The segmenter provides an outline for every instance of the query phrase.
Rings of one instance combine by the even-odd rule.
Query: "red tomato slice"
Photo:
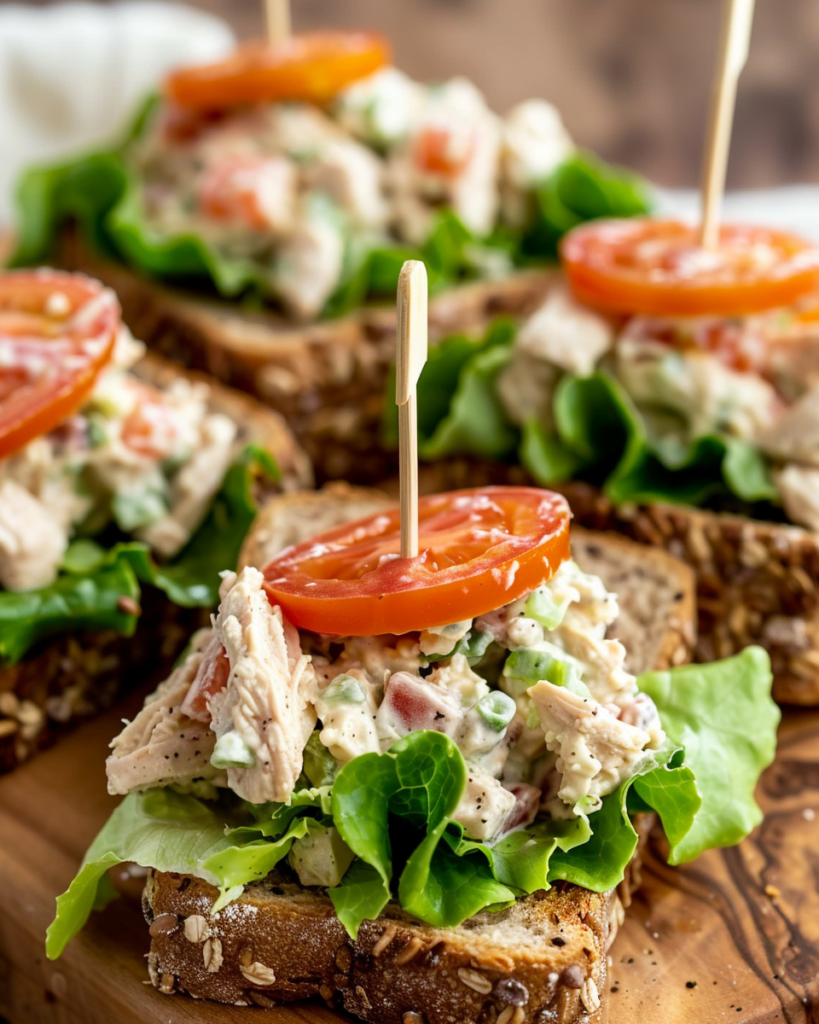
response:
[[[531,487],[489,487],[423,497],[419,503],[419,557],[400,559],[400,520],[397,508],[340,526],[286,550],[265,569],[265,588],[272,603],[280,605],[288,619],[300,628],[331,635],[401,634],[468,619],[497,609],[542,585],[569,556],[569,508],[563,496]]]
[[[713,251],[700,248],[695,228],[678,222],[644,218],[595,221],[570,231],[560,243],[560,256],[573,293],[579,301],[610,313],[668,316],[742,315],[789,306],[819,285],[819,248],[791,234],[758,227],[722,225],[719,247]]]
[[[257,40],[244,44],[225,60],[214,64],[181,68],[168,76],[164,87],[167,97],[180,106],[205,110],[222,110],[241,105],[278,101],[306,101],[323,105],[348,85],[378,70],[390,62],[391,52],[387,40],[375,33],[348,31],[325,31],[295,35],[275,46]]]
[[[0,458],[12,453],[34,438],[50,431],[75,412],[89,394],[100,371],[110,359],[120,324],[120,312],[116,297],[99,283],[82,275],[47,270],[0,273]]]

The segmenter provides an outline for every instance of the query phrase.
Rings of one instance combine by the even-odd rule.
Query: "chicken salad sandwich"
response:
[[[560,243],[566,285],[555,288],[540,309],[520,325],[498,322],[479,343],[459,335],[444,341],[430,359],[420,389],[421,457],[432,461],[462,455],[525,469],[538,484],[575,486],[574,511],[589,525],[610,525],[686,556],[699,570],[702,597],[701,640],[704,658],[731,652],[750,640],[771,646],[782,699],[805,703],[819,702],[819,680],[809,661],[819,642],[819,612],[814,597],[816,533],[819,527],[819,449],[816,430],[819,341],[815,318],[819,285],[819,249],[798,237],[769,229],[724,225],[718,250],[700,249],[693,228],[675,222],[637,218],[603,221],[574,229]],[[737,603],[749,609],[744,621],[727,622]],[[793,588],[792,570],[807,573],[807,584]],[[782,611],[804,624],[788,629]],[[390,413],[389,440],[394,442],[395,428]],[[746,597],[751,577],[755,598]]]
[[[118,292],[129,327],[152,348],[250,393],[286,416],[323,479],[348,479],[363,459],[384,463],[372,439],[378,424],[377,400],[393,354],[394,292],[404,260],[422,257],[428,268],[432,290],[429,327],[435,339],[460,328],[481,332],[497,313],[525,314],[534,308],[551,286],[559,238],[569,228],[595,217],[636,215],[648,209],[648,189],[637,179],[577,149],[551,103],[528,99],[503,116],[492,111],[478,87],[461,76],[435,84],[418,83],[391,65],[388,43],[370,32],[332,32],[298,35],[276,48],[251,44],[217,66],[183,68],[168,78],[121,145],[59,167],[34,169],[20,181],[17,266],[48,260],[98,276]]]
[[[152,938],[148,973],[159,990],[260,1006],[318,995],[366,1020],[383,1022],[501,1019],[523,1024],[557,1012],[567,1022],[600,1010],[607,950],[623,911],[614,890],[623,884],[646,825],[656,813],[665,829],[672,863],[683,863],[709,847],[737,843],[761,818],[752,796],[759,773],[773,758],[778,711],[770,698],[771,677],[765,652],[752,648],[726,662],[631,674],[623,645],[609,638],[618,598],[570,557],[568,505],[560,495],[531,488],[484,488],[424,497],[419,506],[420,555],[400,559],[398,510],[380,503],[364,518],[336,515],[334,527],[289,545],[261,569],[250,563],[223,577],[220,606],[210,629],[197,633],[186,656],[113,742],[107,768],[110,792],[126,796],[95,840],[48,933],[48,955],[57,957],[90,913],[113,895],[105,871],[125,860],[150,868],[143,903]]]
[[[5,769],[28,757],[59,728],[114,699],[126,638],[132,637],[143,608],[143,587],[151,618],[161,619],[170,606],[205,609],[216,605],[219,569],[235,563],[241,539],[252,521],[258,493],[309,481],[309,468],[283,423],[269,410],[254,409],[248,400],[184,375],[174,374],[158,358],[143,359],[144,350],[122,323],[115,295],[86,276],[50,270],[8,272],[0,275],[0,688],[0,763]],[[185,634],[167,628],[168,656]]]

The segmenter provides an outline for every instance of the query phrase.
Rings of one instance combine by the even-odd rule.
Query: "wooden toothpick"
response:
[[[755,0],[724,0],[719,61],[712,94],[707,148],[702,177],[702,201],[703,207],[700,240],[702,247],[713,248],[718,245],[721,203],[724,190],[738,79],[747,60]]]
[[[418,525],[418,462],[416,390],[419,377],[427,358],[428,344],[428,318],[427,314],[428,284],[425,265],[421,261],[411,260],[405,262],[400,273],[397,292],[396,400],[399,414],[399,446],[401,558],[417,557],[419,548]]]
[[[272,46],[280,45],[290,37],[292,29],[291,24],[291,16],[289,0],[265,0],[266,25],[268,42]]]

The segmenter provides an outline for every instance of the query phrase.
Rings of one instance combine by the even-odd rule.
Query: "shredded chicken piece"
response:
[[[306,169],[305,175],[312,186],[328,193],[341,208],[347,211],[358,225],[371,228],[381,228],[386,221],[387,211],[382,192],[382,180],[383,164],[369,149],[355,142],[340,139],[330,141],[318,154],[316,161]]]
[[[140,712],[111,743],[112,752],[106,763],[109,792],[114,795],[158,785],[186,782],[196,779],[223,780],[224,776],[209,764],[216,737],[206,726],[182,713],[181,706],[199,667],[205,648],[212,638],[212,630],[206,629],[195,634],[190,651],[184,660],[145,702]]]
[[[515,342],[515,348],[570,373],[586,375],[593,371],[602,356],[612,348],[614,341],[614,329],[607,320],[578,303],[565,287],[551,291],[545,302],[522,327]]]
[[[0,583],[7,590],[22,591],[46,586],[54,581],[69,540],[61,524],[44,504],[13,480],[0,480]]]
[[[582,808],[587,812],[599,807],[601,798],[614,790],[631,773],[648,746],[662,741],[662,731],[653,737],[648,732],[619,720],[614,714],[593,700],[585,699],[564,688],[542,680],[527,691],[533,702],[545,734],[548,749],[557,753],[555,768],[561,778],[558,796],[563,803],[573,808],[585,797],[586,805]]]
[[[221,606],[213,628],[225,649],[230,665],[227,688],[211,697],[212,727],[218,738],[234,729],[253,754],[256,762],[250,768],[228,768],[229,786],[241,797],[253,803],[287,802],[302,770],[304,746],[316,722],[315,702],[317,695],[316,677],[309,656],[302,654],[298,633],[284,618],[279,606],[271,606],[262,587],[263,575],[256,569],[247,567],[237,576],[229,573],[223,585]]]
[[[317,315],[334,290],[341,276],[344,253],[344,239],[339,229],[328,216],[312,216],[304,219],[283,244],[278,255],[274,277],[276,288],[284,305],[292,316],[306,320]]]
[[[622,695],[634,693],[637,681],[624,667],[626,652],[622,644],[616,640],[599,639],[587,630],[577,629],[564,623],[555,633],[555,640],[570,656],[578,660],[583,666],[583,681],[589,689],[593,698],[601,703],[616,702]]]
[[[483,841],[490,840],[499,833],[515,807],[516,797],[491,775],[483,773],[470,773],[463,795],[453,815],[453,819],[462,825],[470,837]]]
[[[785,511],[792,522],[805,527],[810,530],[819,532],[819,468],[790,464],[773,476],[780,491]]]
[[[234,443],[238,430],[236,422],[221,414],[212,414],[205,417],[200,427],[200,440],[189,462],[181,468],[174,478],[171,489],[171,507],[167,515],[139,531],[137,536],[165,558],[170,558],[184,546],[201,523],[230,466]]]
[[[800,462],[815,466],[819,465],[819,383],[774,420],[770,426],[756,438],[759,447],[768,455],[789,462]]]

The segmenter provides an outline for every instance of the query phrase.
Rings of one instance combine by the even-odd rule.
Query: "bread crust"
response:
[[[106,710],[132,685],[154,678],[158,682],[167,672],[192,632],[208,623],[209,609],[178,609],[159,592],[151,589],[144,592],[139,627],[134,637],[122,637],[110,630],[85,631],[59,636],[41,646],[15,666],[0,666],[0,772],[9,771],[47,746],[73,726]],[[138,377],[162,388],[181,375],[194,382],[204,382],[209,388],[209,407],[232,417],[240,426],[240,443],[255,442],[274,454],[281,474],[279,482],[260,481],[256,496],[259,503],[281,491],[289,492],[313,485],[311,463],[280,415],[249,398],[199,374],[185,371],[151,352],[133,368]]]

